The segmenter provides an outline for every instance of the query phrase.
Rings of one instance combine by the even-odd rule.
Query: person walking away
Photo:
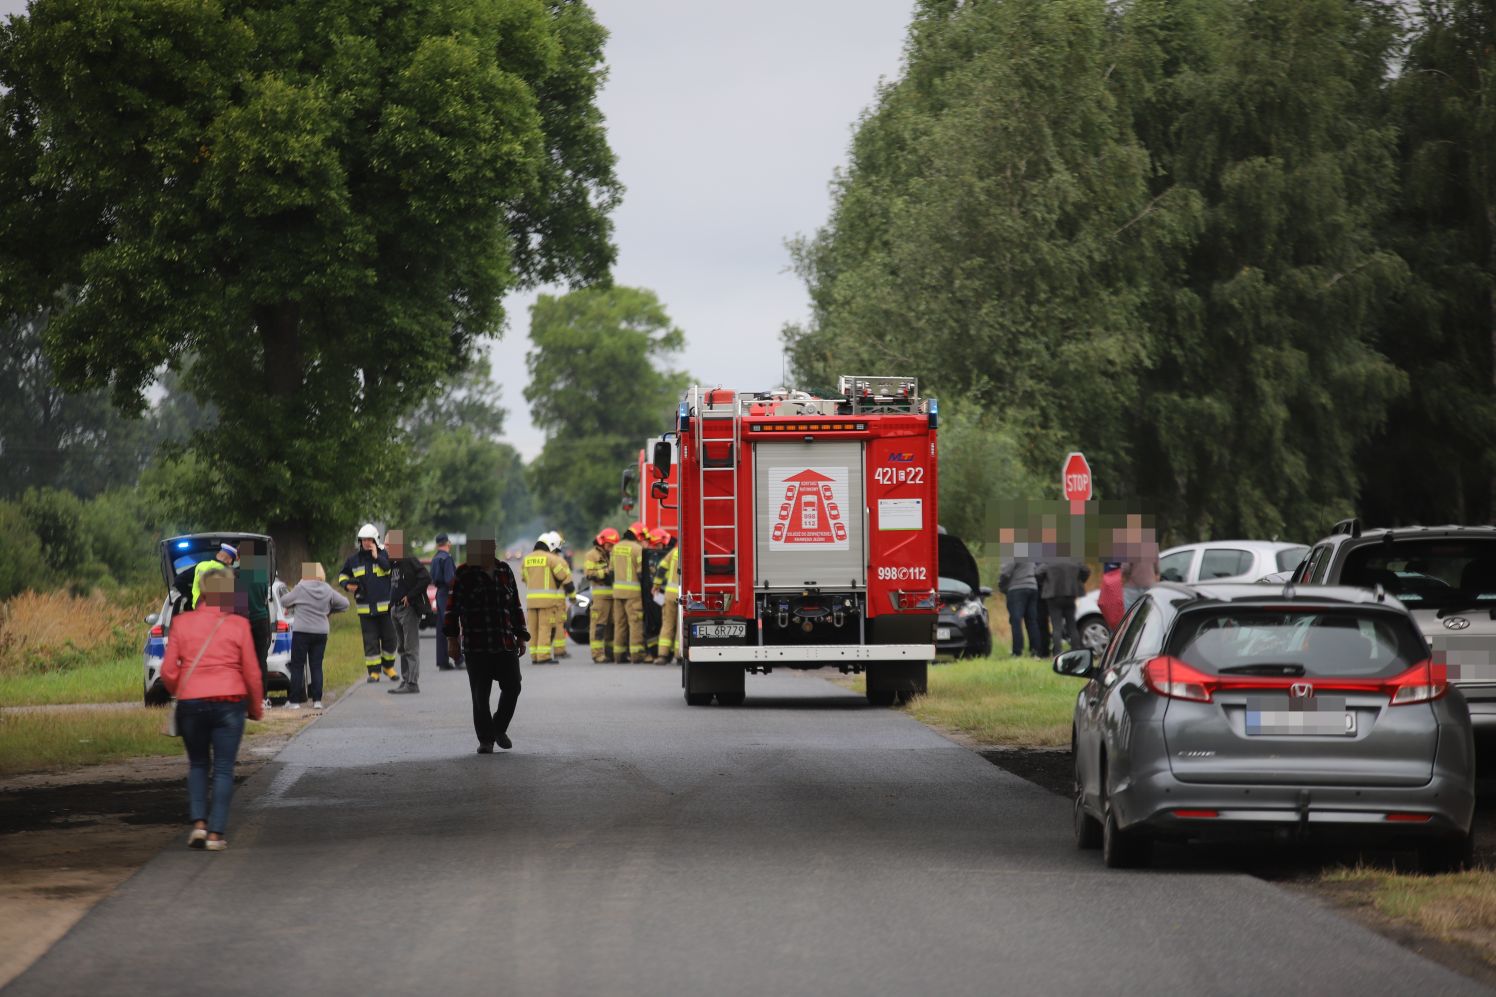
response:
[[[435,610],[438,626],[444,620],[447,603],[455,576],[456,566],[450,551],[450,539],[446,533],[438,533],[435,539],[436,551],[431,560],[430,571],[432,582],[435,587]],[[455,669],[461,662],[450,658],[447,652],[447,642],[439,637],[436,641],[436,663],[437,671]]]
[[[391,617],[391,565],[387,552],[379,547],[377,530],[372,523],[365,523],[357,533],[359,548],[345,560],[338,577],[338,584],[352,595],[360,621],[368,683],[378,683],[382,671],[391,680],[398,680],[399,674],[395,666],[396,652],[396,638]]]
[[[483,538],[469,541],[467,563],[458,568],[442,625],[451,658],[462,656],[466,659],[478,753],[492,753],[495,744],[507,750],[513,747],[508,732],[521,690],[520,658],[532,636],[525,626],[526,612],[521,609],[514,575],[507,563],[497,560],[495,540]],[[493,683],[497,682],[501,693],[496,708],[489,707]]]
[[[228,848],[225,834],[234,785],[234,768],[246,721],[263,718],[263,688],[248,620],[234,612],[234,581],[227,572],[210,571],[203,578],[197,610],[174,618],[162,665],[162,679],[168,691],[177,699],[175,706],[177,724],[189,762],[188,780],[189,817],[193,827],[187,840],[190,847],[218,851]]]
[[[324,566],[316,561],[302,564],[300,582],[282,597],[281,606],[292,613],[289,709],[300,709],[309,697],[314,709],[321,710],[324,684],[323,662],[329,634],[329,615],[349,609],[349,600],[326,583]],[[306,681],[308,668],[310,672],[310,684]]]
[[[1109,632],[1115,634],[1125,614],[1126,609],[1123,591],[1122,562],[1112,561],[1103,563],[1103,573],[1099,588],[1098,607]]]
[[[265,705],[269,707],[268,655],[271,638],[271,624],[269,610],[269,590],[271,569],[268,554],[259,540],[247,539],[241,543],[239,553],[239,569],[235,574],[236,609],[245,615],[249,623],[261,676],[261,686],[266,695]]]
[[[227,543],[221,543],[219,549],[212,558],[200,562],[194,567],[191,587],[190,608],[195,609],[200,601],[202,580],[207,572],[225,570],[229,570],[238,556],[237,548]]]
[[[643,610],[640,577],[642,562],[642,548],[637,538],[643,530],[643,524],[635,522],[624,534],[623,538],[614,546],[610,556],[610,563],[613,573],[613,633],[614,647],[619,660],[637,663],[644,662]]]
[[[551,662],[555,653],[554,631],[557,607],[564,611],[565,596],[575,589],[570,579],[570,571],[563,559],[552,550],[553,533],[546,533],[538,537],[531,553],[525,557],[522,566],[523,578],[526,589],[526,612],[527,630],[533,636],[530,651],[533,664],[546,664]],[[562,628],[561,639],[566,639]]]
[[[658,641],[658,651],[654,663],[658,665],[667,665],[673,662],[678,645],[677,638],[677,620],[681,578],[678,546],[676,538],[665,532],[666,553],[655,573],[653,592],[663,595],[661,626]]]
[[[419,694],[420,644],[420,622],[430,576],[418,559],[408,553],[403,531],[391,530],[386,533],[386,548],[391,560],[391,616],[394,622],[401,677],[399,685],[389,690],[390,694]]]
[[[1080,643],[1076,625],[1075,603],[1085,592],[1084,583],[1089,577],[1089,568],[1077,558],[1059,557],[1046,562],[1044,577],[1040,587],[1041,597],[1047,604],[1052,637],[1051,652],[1059,654],[1063,643],[1071,650],[1076,650]]]
[[[1022,656],[1024,649],[1024,632],[1026,627],[1030,652],[1037,653],[1039,649],[1038,616],[1039,577],[1038,566],[1030,557],[1016,555],[1003,567],[999,575],[998,589],[1005,595],[1012,634],[1011,639],[1011,649],[1014,657]]]
[[[583,573],[590,583],[589,592],[590,652],[595,664],[613,661],[612,585],[613,577],[610,562],[611,550],[621,537],[616,530],[610,527],[598,532],[593,546],[584,559]]]

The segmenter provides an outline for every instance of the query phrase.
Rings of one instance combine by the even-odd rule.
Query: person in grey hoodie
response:
[[[997,587],[1006,597],[1012,635],[1012,653],[1014,657],[1022,656],[1024,648],[1024,629],[1027,629],[1030,654],[1038,654],[1042,646],[1039,628],[1039,598],[1043,566],[1028,556],[1025,545],[1019,545],[1019,549],[1025,549],[1023,554],[1017,553],[1001,570]]]
[[[347,611],[350,601],[325,581],[325,571],[321,563],[309,562],[303,564],[301,582],[280,598],[283,609],[294,609],[292,628],[291,656],[289,666],[291,680],[288,709],[299,709],[310,692],[313,708],[323,709],[323,659],[328,640],[330,613]],[[306,684],[306,668],[310,665],[310,690]]]

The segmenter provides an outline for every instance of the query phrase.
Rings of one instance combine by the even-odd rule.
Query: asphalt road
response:
[[[1071,845],[1067,802],[1005,772],[897,712],[867,708],[859,696],[811,676],[750,677],[748,705],[737,709],[685,707],[676,669],[585,664],[576,649],[567,664],[526,668],[512,752],[475,755],[465,674],[426,672],[421,696],[387,696],[385,684],[354,689],[240,791],[224,854],[170,847],[91,913],[6,995],[229,994],[716,994],[1452,994],[1486,991],[1305,899],[1248,876],[1224,871],[1110,872]]]

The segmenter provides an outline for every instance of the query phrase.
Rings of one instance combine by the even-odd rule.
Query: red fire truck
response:
[[[913,378],[852,376],[840,378],[838,395],[823,398],[802,391],[750,393],[692,387],[677,413],[676,477],[682,574],[683,687],[689,705],[736,704],[744,700],[745,675],[779,668],[837,668],[866,674],[868,701],[881,706],[925,689],[938,611],[936,399],[922,399]],[[652,490],[663,499],[673,450],[666,441],[655,446]]]

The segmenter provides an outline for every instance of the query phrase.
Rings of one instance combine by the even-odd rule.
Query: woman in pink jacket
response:
[[[230,572],[210,572],[203,578],[203,597],[195,610],[173,616],[161,673],[165,686],[176,698],[177,722],[189,760],[188,787],[191,819],[194,825],[188,840],[189,847],[220,851],[228,848],[224,835],[233,789],[234,765],[247,718],[257,720],[263,716],[262,683],[248,619],[233,613],[233,579]],[[209,766],[212,770],[211,810],[209,803]]]

